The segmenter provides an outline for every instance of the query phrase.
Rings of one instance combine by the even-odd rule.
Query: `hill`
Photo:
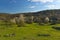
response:
[[[0,13],[0,19],[7,19],[5,18],[11,19],[15,18],[15,17],[20,15],[21,14],[22,14],[27,17],[28,16],[32,16],[36,17],[34,16],[38,17],[38,16],[42,17],[46,17],[49,16],[47,17],[54,16],[58,18],[59,21],[60,19],[60,9],[54,9],[52,10],[46,10],[35,12],[22,13],[11,14],[7,13]]]

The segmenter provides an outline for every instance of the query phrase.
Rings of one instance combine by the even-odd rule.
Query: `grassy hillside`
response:
[[[50,25],[48,23],[43,25],[41,23],[39,26],[39,22],[37,23],[35,23],[31,24],[33,23],[29,24],[25,24],[25,27],[16,27],[18,26],[14,23],[12,23],[8,20],[13,19],[17,16],[21,16],[19,15],[20,13],[16,14],[3,14],[5,13],[2,14],[1,12],[0,17],[0,40],[60,40],[60,29],[60,24]],[[37,17],[41,18],[39,17],[43,17],[48,16],[48,17],[52,15],[52,16],[56,16],[58,18],[58,22],[60,22],[60,10],[45,10],[43,11],[30,13],[21,13],[23,14],[24,14],[24,17],[27,17],[28,20],[29,16],[31,17],[32,16]],[[59,27],[59,28],[55,29],[57,28],[53,28],[55,27]],[[22,19],[22,18],[21,17],[21,19]],[[36,18],[35,17],[35,19],[36,19]],[[37,18],[37,20],[38,20],[38,19]],[[29,19],[29,21],[30,21],[30,20]],[[13,22],[13,21],[12,20],[12,22]],[[55,22],[55,21],[54,20],[54,22]],[[19,24],[20,24],[20,23],[19,22]]]
[[[0,22],[0,40],[60,40],[60,31],[58,30],[53,29],[52,27],[55,26],[60,26],[60,24],[52,25],[39,25],[35,23],[31,24],[26,24],[26,27],[17,27],[17,25],[15,24],[11,25],[13,24],[6,25],[6,24],[2,22],[2,25]]]

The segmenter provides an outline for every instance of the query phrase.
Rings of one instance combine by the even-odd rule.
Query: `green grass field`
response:
[[[35,23],[33,24],[26,24],[26,27],[16,27],[18,26],[14,24],[12,25],[5,25],[1,24],[0,27],[0,40],[60,40],[60,31],[58,30],[53,29],[53,28],[51,27],[55,25],[39,25]],[[38,36],[38,34],[49,34],[51,36]],[[60,26],[60,24],[56,24],[55,26]],[[14,35],[6,36],[4,35],[10,35],[8,34],[12,34]]]

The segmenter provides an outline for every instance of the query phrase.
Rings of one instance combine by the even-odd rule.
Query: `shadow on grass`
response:
[[[60,30],[60,27],[58,26],[53,26],[52,28],[56,30]]]
[[[47,37],[51,35],[47,34],[37,34],[38,37],[41,36]]]

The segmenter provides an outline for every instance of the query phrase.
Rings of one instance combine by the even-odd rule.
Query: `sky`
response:
[[[60,9],[60,0],[0,0],[0,12],[7,13],[20,13],[29,12],[33,12],[45,10],[56,9]]]

